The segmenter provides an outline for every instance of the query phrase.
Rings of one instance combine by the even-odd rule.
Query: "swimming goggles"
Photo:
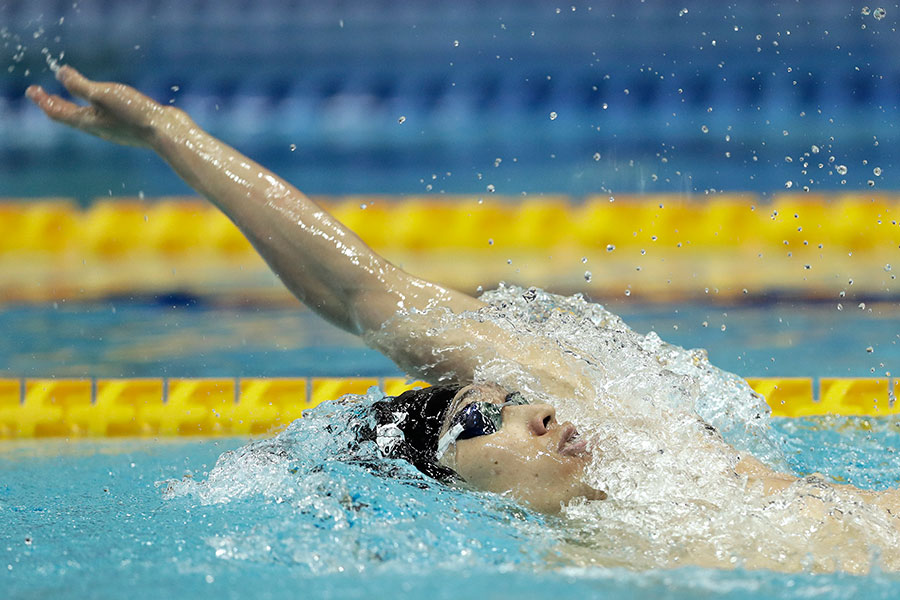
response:
[[[501,404],[476,401],[467,405],[453,417],[448,430],[439,440],[435,459],[440,460],[452,444],[457,441],[494,433],[502,427],[502,409],[507,406],[525,405],[530,403],[518,392],[512,392],[506,396],[505,401]]]

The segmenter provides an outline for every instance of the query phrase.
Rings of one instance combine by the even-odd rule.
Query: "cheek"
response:
[[[517,487],[528,486],[535,482],[555,482],[571,476],[583,466],[572,461],[562,461],[557,457],[552,455],[539,444],[523,448],[508,443],[501,446],[498,440],[491,443],[473,444],[462,446],[458,449],[457,471],[466,481],[480,488],[496,492],[504,492]]]

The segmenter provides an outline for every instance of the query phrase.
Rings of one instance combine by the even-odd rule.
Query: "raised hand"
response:
[[[144,147],[152,147],[158,132],[169,125],[183,113],[162,105],[124,84],[91,81],[69,66],[63,66],[55,75],[72,96],[89,102],[88,106],[81,106],[56,95],[46,93],[40,86],[31,85],[25,94],[52,119],[88,133],[119,144]]]

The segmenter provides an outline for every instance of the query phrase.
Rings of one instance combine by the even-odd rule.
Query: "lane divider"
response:
[[[301,416],[303,411],[346,394],[362,394],[375,385],[391,396],[428,384],[394,377],[372,378],[314,378],[246,378],[46,379],[0,379],[0,439],[260,435],[277,431]],[[776,417],[795,417],[832,415],[881,417],[900,414],[900,407],[894,403],[900,379],[876,378],[822,378],[817,382],[810,378],[749,378],[750,385],[767,399]]]
[[[777,194],[765,200],[753,194],[728,194],[699,198],[664,194],[641,196],[590,196],[579,199],[562,196],[516,198],[492,196],[392,197],[362,196],[315,198],[376,250],[393,250],[526,249],[685,248],[777,248],[814,254],[819,245],[863,251],[882,247],[896,249],[900,243],[900,196],[861,192],[834,194]],[[195,197],[167,197],[150,201],[124,197],[98,199],[82,210],[74,201],[61,198],[24,200],[0,199],[0,252],[76,253],[99,257],[114,258],[140,252],[164,256],[207,253],[234,257],[255,252],[235,226],[212,205]],[[440,226],[443,235],[433,235],[436,224]]]

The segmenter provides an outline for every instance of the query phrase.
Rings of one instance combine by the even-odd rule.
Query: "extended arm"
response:
[[[62,67],[56,76],[71,94],[91,103],[81,107],[32,85],[26,93],[50,118],[117,143],[152,148],[191,186],[223,211],[241,230],[284,283],[303,303],[341,328],[360,336],[377,329],[399,310],[415,308],[420,310],[441,304],[456,312],[478,309],[483,303],[469,296],[410,275],[388,262],[292,185],[202,130],[182,110],[162,105],[123,84],[91,82],[70,67]]]

